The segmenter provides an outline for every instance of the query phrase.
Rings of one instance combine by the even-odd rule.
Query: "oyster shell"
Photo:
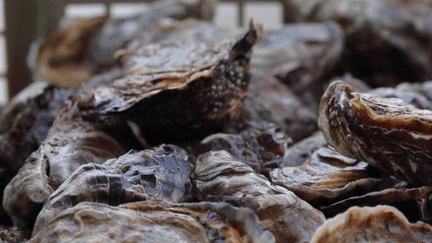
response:
[[[172,145],[163,145],[155,148],[137,152],[130,152],[115,159],[111,159],[101,165],[91,163],[80,166],[57,190],[53,192],[43,207],[36,220],[35,226],[32,234],[34,235],[42,229],[45,224],[57,216],[57,214],[67,208],[71,208],[81,202],[86,201],[103,203],[115,206],[125,203],[134,201],[151,200],[162,200],[170,202],[180,202],[190,197],[192,185],[189,179],[190,170],[187,158],[186,152],[180,148]]]
[[[55,118],[66,105],[65,101],[72,91],[56,89],[44,82],[35,82],[17,95],[6,107],[0,115],[0,188],[1,192],[15,175],[31,153],[36,150],[45,138]],[[10,220],[0,205],[0,223],[7,225],[11,224]],[[3,193],[0,193],[0,200],[3,201]]]
[[[242,132],[238,135],[220,133],[211,135],[201,141],[198,152],[201,153],[218,150],[225,150],[235,157],[235,159],[240,161],[248,165],[255,170],[256,173],[260,173],[267,174],[270,169],[279,167],[287,147],[293,141],[284,133],[283,129],[272,126],[265,129],[250,128]]]
[[[318,124],[327,142],[343,155],[359,159],[364,161],[401,179],[418,186],[427,185],[432,185],[432,168],[431,159],[432,153],[430,144],[432,127],[432,111],[418,109],[396,98],[383,98],[370,94],[355,93],[350,86],[340,81],[335,81],[330,85],[321,99],[319,120]]]
[[[41,231],[28,242],[34,243],[39,242],[98,242],[102,241],[127,242],[195,242],[199,243],[206,242],[246,242],[269,243],[275,242],[274,236],[269,231],[263,231],[256,216],[250,209],[233,207],[225,203],[212,203],[208,202],[183,204],[174,204],[161,201],[147,201],[125,204],[115,207],[93,202],[84,202],[63,211],[56,217]]]
[[[390,184],[388,188],[380,191],[373,191],[360,195],[351,197],[334,203],[334,204],[320,208],[327,217],[333,217],[338,214],[344,212],[354,206],[368,206],[372,207],[380,205],[388,205],[396,208],[403,213],[410,222],[422,221],[428,223],[432,223],[432,187],[407,188],[400,185],[394,186]]]
[[[127,127],[126,120],[131,121],[139,125],[143,136],[151,143],[156,144],[163,142],[174,142],[186,137],[197,136],[220,130],[229,122],[239,117],[250,78],[250,72],[249,61],[252,47],[258,35],[259,26],[251,22],[250,29],[238,42],[227,41],[213,45],[202,43],[185,43],[163,42],[147,45],[131,52],[127,51],[119,54],[125,76],[109,85],[96,88],[93,92],[89,92],[95,105],[88,110],[93,110],[102,127],[108,132],[114,128]],[[80,104],[87,107],[89,104]]]
[[[375,1],[365,0],[332,0],[328,1],[314,0],[299,1],[295,0],[287,0],[283,2],[291,9],[285,17],[295,22],[300,21],[322,22],[332,20],[337,22],[343,27],[346,38],[345,48],[341,63],[344,70],[365,81],[373,87],[384,86],[393,86],[405,81],[415,82],[428,80],[432,78],[431,40],[431,25],[432,19],[430,14],[432,7],[429,0],[415,0],[411,1],[397,0],[379,0]]]
[[[134,16],[123,18],[110,18],[92,37],[88,46],[89,51],[92,57],[98,65],[103,66],[111,64],[115,61],[115,52],[126,47],[133,41],[141,38],[145,40],[152,39],[149,35],[153,35],[154,31],[158,34],[165,29],[169,29],[176,28],[178,24],[174,19],[181,19],[192,18],[206,20],[211,20],[213,16],[218,0],[159,0],[150,4],[148,10]],[[170,22],[167,26],[163,27],[168,20]]]
[[[300,242],[309,241],[313,233],[324,220],[322,213],[315,209],[307,203],[296,196],[285,188],[271,184],[263,175],[255,173],[251,167],[237,160],[226,151],[213,151],[200,155],[196,163],[195,172],[195,184],[198,191],[200,200],[211,201],[220,201],[227,202],[235,206],[248,207],[252,209],[259,217],[263,229],[268,230],[274,234],[276,238],[276,242]]]
[[[255,68],[264,69],[288,85],[291,91],[299,97],[314,112],[318,111],[319,102],[319,98],[324,91],[323,86],[330,78],[334,72],[334,69],[342,54],[344,43],[344,37],[342,28],[337,24],[333,22],[327,22],[325,23],[308,23],[290,24],[275,30],[270,30],[263,34],[263,38],[256,44],[251,64]]]
[[[310,135],[314,132],[318,130],[317,123],[317,115],[309,109],[309,107],[281,82],[267,71],[255,71],[252,75],[248,90],[247,96],[244,102],[244,112],[240,119],[239,124],[249,123],[258,124],[264,127],[269,123],[273,123],[277,126],[285,129],[287,134],[292,138],[294,143]]]
[[[275,169],[270,172],[270,176],[271,180],[274,184],[282,186],[293,192],[300,198],[306,201],[316,208],[322,210],[328,206],[339,202],[345,199],[364,195],[364,194],[389,188],[405,186],[406,183],[396,178],[387,176],[385,173],[377,173],[373,170],[370,170],[367,163],[346,157],[327,147],[321,147],[313,152],[311,156],[305,160],[305,162],[299,166],[285,167]],[[327,218],[330,215],[325,214]]]
[[[102,163],[111,158],[117,157],[125,153],[123,147],[111,137],[103,132],[92,123],[83,120],[80,116],[79,109],[75,106],[71,106],[66,108],[59,114],[47,136],[38,149],[29,156],[24,164],[15,176],[5,188],[3,196],[3,206],[5,210],[11,218],[15,226],[22,228],[31,228],[43,204],[52,192],[66,180],[70,175],[74,171],[81,165],[91,162],[98,163]]]
[[[432,239],[432,227],[422,222],[418,222],[414,224],[409,223],[403,214],[394,207],[386,206],[379,206],[375,207],[353,207],[344,213],[326,221],[315,233],[310,243],[327,242],[339,243],[346,242],[352,243],[357,242],[420,242],[427,243]]]
[[[69,87],[78,86],[82,83],[89,80],[97,70],[97,66],[92,61],[87,50],[88,43],[93,33],[106,21],[107,17],[96,17],[94,18],[83,18],[77,19],[68,26],[60,30],[49,37],[43,42],[38,51],[35,72],[44,79],[59,87]]]

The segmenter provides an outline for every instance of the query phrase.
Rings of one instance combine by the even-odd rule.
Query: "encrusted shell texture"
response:
[[[396,98],[384,98],[374,95],[354,92],[350,86],[341,81],[335,81],[327,89],[321,100],[318,125],[327,141],[337,151],[344,155],[362,160],[416,186],[426,185],[432,186],[432,148],[430,144],[432,140],[432,111],[418,109]]]
[[[234,207],[225,203],[212,203],[208,202],[184,204],[174,204],[161,201],[145,201],[135,203],[125,204],[115,207],[104,204],[92,202],[84,202],[63,211],[33,238],[29,242],[33,243],[40,242],[156,242],[165,243],[188,242],[194,243],[221,242],[244,242],[271,243],[275,242],[274,236],[269,231],[263,231],[255,214],[250,209]]]
[[[192,187],[189,177],[190,170],[187,158],[186,152],[180,148],[173,145],[162,145],[145,151],[130,152],[115,159],[111,159],[101,165],[91,163],[80,166],[57,190],[53,192],[39,214],[34,227],[33,234],[34,235],[43,228],[45,224],[53,218],[64,209],[72,207],[83,201],[89,201],[103,203],[115,206],[121,204],[134,201],[153,200],[163,200],[169,202],[180,202],[188,198]]]
[[[127,51],[120,53],[118,57],[125,77],[115,81],[111,84],[97,88],[90,92],[93,96],[94,105],[99,121],[108,130],[113,127],[124,125],[125,121],[129,120],[139,125],[143,136],[163,140],[176,134],[180,137],[190,136],[195,131],[208,132],[223,127],[226,123],[239,117],[250,77],[249,61],[252,47],[258,36],[259,25],[251,23],[250,30],[238,42],[226,41],[218,44],[161,42],[156,44],[146,45],[133,51]]]
[[[196,163],[194,181],[199,194],[200,200],[226,202],[236,206],[251,208],[258,216],[263,229],[271,231],[275,235],[277,242],[300,242],[309,241],[313,233],[316,229],[324,220],[323,214],[299,198],[293,193],[282,187],[274,185],[266,178],[263,175],[255,173],[251,167],[237,160],[227,152],[222,151],[213,151],[200,155]]]

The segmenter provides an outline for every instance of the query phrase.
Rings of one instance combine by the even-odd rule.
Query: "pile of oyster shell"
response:
[[[0,242],[214,242],[431,242],[432,236],[432,81],[432,1],[370,0],[287,0],[283,3],[290,8],[285,19],[292,22],[278,29],[266,30],[252,20],[246,28],[222,28],[205,21],[211,19],[216,1],[167,0],[155,2],[145,13],[122,19],[99,18],[70,20],[38,47],[33,69],[35,82],[13,98],[0,114],[0,181],[2,205],[0,209]]]

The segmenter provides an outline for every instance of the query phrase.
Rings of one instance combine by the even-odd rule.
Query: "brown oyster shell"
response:
[[[198,191],[200,200],[213,201],[220,201],[227,202],[235,206],[248,207],[252,209],[258,216],[260,220],[262,228],[271,232],[275,235],[277,242],[302,242],[310,240],[313,233],[324,220],[322,213],[312,207],[307,203],[299,198],[293,193],[282,187],[271,184],[264,176],[254,172],[252,168],[241,162],[236,160],[227,151],[212,151],[199,156],[195,169],[195,184]]]
[[[64,242],[100,242],[104,241],[125,242],[194,242],[198,243],[207,242],[246,242],[269,243],[275,242],[274,236],[270,232],[262,230],[256,216],[250,209],[233,207],[225,203],[207,203],[173,204],[161,201],[146,201],[142,202],[125,204],[117,207],[91,202],[84,202],[63,211],[56,217],[41,231],[28,242],[34,243],[59,241]]]
[[[333,217],[338,214],[344,212],[354,206],[369,206],[371,207],[379,205],[388,205],[396,208],[403,213],[410,222],[422,221],[430,224],[432,221],[432,188],[430,187],[408,188],[400,187],[401,185],[394,186],[390,184],[388,188],[380,191],[375,191],[371,190],[371,192],[356,196],[351,197],[334,203],[334,204],[320,208],[323,213],[328,217]]]
[[[57,86],[62,87],[69,87],[78,86],[82,83],[89,80],[93,76],[97,69],[96,65],[93,64],[88,52],[87,47],[92,34],[99,28],[100,28],[107,19],[107,17],[97,17],[93,18],[79,18],[75,20],[68,26],[60,30],[47,38],[39,48],[36,63],[36,68],[35,72],[44,79]]]
[[[53,192],[43,207],[36,220],[35,226],[32,234],[34,235],[42,229],[44,225],[65,209],[72,207],[83,201],[87,201],[103,203],[115,206],[121,204],[134,201],[151,200],[163,200],[169,202],[180,202],[188,198],[192,187],[189,177],[190,170],[189,165],[187,160],[188,156],[184,150],[174,145],[163,145],[158,147],[142,151],[132,152],[127,153],[116,159],[111,159],[101,165],[91,163],[80,166],[57,190]]]
[[[394,98],[382,98],[374,95],[357,93],[352,90],[351,86],[347,85],[341,81],[335,81],[330,85],[321,99],[319,120],[318,124],[324,136],[330,145],[337,151],[344,155],[362,160],[395,176],[417,186],[432,185],[432,166],[431,162],[432,151],[430,146],[432,126],[432,111],[426,110],[420,110],[411,105],[406,104],[402,100]]]
[[[100,124],[108,131],[115,127],[127,127],[126,120],[131,121],[139,125],[143,136],[154,143],[167,142],[204,133],[208,134],[212,131],[219,130],[229,122],[238,118],[240,114],[250,77],[249,61],[252,47],[258,35],[259,25],[251,22],[250,29],[238,42],[227,41],[213,45],[202,43],[185,43],[163,42],[147,45],[133,51],[128,51],[118,54],[125,77],[108,85],[97,88],[89,93],[93,98],[95,112]]]
[[[404,215],[394,207],[388,206],[379,206],[375,207],[353,207],[344,213],[326,221],[315,233],[310,243],[340,243],[369,242],[420,242],[424,243],[429,242],[432,238],[432,227],[422,222],[418,222],[414,224],[408,222]]]
[[[80,165],[90,163],[88,162],[102,163],[111,158],[117,157],[125,153],[124,149],[118,142],[91,123],[82,119],[76,106],[72,106],[65,109],[59,114],[47,136],[38,149],[29,156],[24,164],[15,176],[4,189],[3,206],[5,210],[11,218],[15,226],[23,228],[31,228],[37,215],[41,208],[43,203],[48,199],[49,195],[69,177],[71,173],[77,169]]]
[[[300,198],[306,201],[316,208],[321,210],[327,206],[345,199],[362,195],[371,192],[402,185],[405,183],[395,178],[371,172],[368,168],[368,164],[351,158],[346,157],[327,147],[323,147],[316,150],[303,164],[298,166],[278,168],[271,171],[270,176],[271,180],[274,184],[282,186],[293,192]]]

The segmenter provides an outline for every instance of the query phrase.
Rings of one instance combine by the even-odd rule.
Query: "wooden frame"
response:
[[[150,3],[157,0],[38,0],[14,1],[4,0],[5,12],[5,26],[7,71],[6,76],[8,83],[8,95],[10,99],[21,90],[27,86],[32,81],[31,74],[26,64],[26,59],[30,44],[39,37],[47,36],[56,29],[57,23],[64,13],[64,7],[69,4],[103,3],[108,9],[111,3]],[[288,11],[288,7],[283,0],[219,0],[219,2],[235,2],[238,6],[238,24],[243,26],[244,5],[248,2],[279,2],[282,4],[284,13],[284,22],[289,22],[286,18]]]

